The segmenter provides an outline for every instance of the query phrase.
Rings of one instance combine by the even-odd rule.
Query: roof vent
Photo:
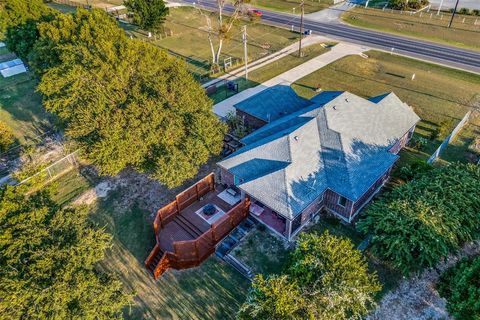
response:
[[[336,106],[334,104],[333,109],[336,110],[337,110]]]
[[[294,138],[297,142],[299,139],[299,137],[298,136],[294,136]]]
[[[347,98],[345,98],[345,102],[349,102],[349,99]]]

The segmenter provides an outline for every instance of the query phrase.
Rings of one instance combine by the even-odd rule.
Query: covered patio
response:
[[[274,231],[287,238],[287,223],[286,219],[271,209],[264,205],[260,202],[252,198],[252,202],[250,206],[250,213],[252,217],[261,222]]]

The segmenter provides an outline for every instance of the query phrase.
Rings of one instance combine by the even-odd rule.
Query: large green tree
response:
[[[362,319],[369,311],[375,303],[374,296],[381,288],[376,275],[369,273],[367,263],[360,251],[355,249],[353,244],[349,239],[334,236],[325,231],[321,236],[315,233],[301,234],[291,258],[291,262],[287,272],[295,280],[302,291],[305,300],[309,302],[311,312],[316,319],[334,320],[351,319]]]
[[[125,46],[127,38],[123,30],[119,28],[116,21],[107,15],[104,11],[95,9],[90,11],[82,9],[78,9],[74,14],[57,14],[49,19],[38,24],[37,28],[39,33],[32,52],[30,56],[30,63],[35,69],[41,73],[66,61],[73,63],[76,59],[80,59],[83,54],[88,58],[95,57],[98,63],[111,61],[111,55]],[[89,66],[95,68],[95,63]],[[72,53],[76,57],[69,57]]]
[[[96,265],[104,256],[104,250],[110,246],[111,237],[103,231],[92,227],[85,210],[58,207],[51,199],[47,191],[25,196],[21,188],[8,187],[0,189],[0,319],[104,319],[121,318],[123,306],[128,302],[128,296],[122,292],[121,283],[110,275],[97,269]]]
[[[97,165],[101,173],[113,175],[128,166],[150,174],[170,187],[177,186],[187,179],[194,177],[200,166],[206,162],[212,154],[218,154],[221,150],[225,127],[212,112],[212,103],[200,85],[195,81],[182,62],[167,55],[163,50],[144,42],[126,39],[122,32],[110,25],[113,21],[102,11],[89,12],[79,10],[72,18],[61,17],[61,21],[40,25],[41,38],[35,48],[42,52],[38,56],[48,55],[47,48],[55,54],[42,78],[38,88],[44,95],[44,104],[47,110],[56,113],[66,126],[66,134],[74,139],[85,149],[87,158]],[[71,40],[65,41],[62,36],[69,30],[79,30],[67,36]],[[72,27],[58,29],[65,19]],[[60,40],[49,41],[57,33]],[[77,23],[85,23],[85,27],[76,27]],[[110,40],[107,35],[113,35]]]
[[[37,20],[41,17],[48,14],[52,11],[49,7],[44,4],[42,0],[0,0],[0,36],[6,32],[8,28],[13,28],[20,25],[25,23],[30,20]]]
[[[375,274],[369,273],[367,264],[360,251],[356,250],[349,239],[336,237],[326,232],[320,235],[316,233],[300,234],[296,247],[291,255],[289,264],[286,269],[284,275],[271,277],[265,280],[261,275],[254,279],[246,301],[241,308],[237,316],[240,319],[312,319],[333,320],[362,319],[374,305],[374,298],[376,293],[382,289]]]
[[[480,190],[480,167],[475,165],[454,164],[433,169],[427,174],[421,175],[409,182],[395,189],[367,207],[364,214],[364,218],[358,222],[358,228],[366,234],[372,234],[371,244],[373,252],[407,274],[422,267],[433,266],[438,260],[457,248],[465,241],[470,240],[478,230],[480,225],[480,198],[476,190]]]
[[[129,9],[133,12],[134,22],[139,25],[142,29],[153,32],[157,32],[161,30],[169,11],[168,7],[166,7],[164,0],[125,0],[124,3],[128,9]]]
[[[287,275],[273,276],[266,279],[261,275],[257,275],[253,282],[246,301],[240,309],[237,315],[237,319],[248,320],[278,319],[287,320],[303,320],[308,318],[306,304],[306,302],[302,296],[299,288],[295,282],[291,281]]]
[[[472,259],[465,259],[460,261],[453,267],[449,269],[441,275],[437,288],[441,296],[447,299],[447,309],[456,319],[469,320],[476,320],[480,319],[480,256]]]

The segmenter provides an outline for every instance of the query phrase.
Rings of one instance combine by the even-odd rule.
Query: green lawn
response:
[[[277,76],[330,50],[322,46],[322,44],[314,44],[303,49],[304,56],[300,57],[295,53],[288,55],[265,66],[249,72],[249,79],[247,80],[243,77],[235,80],[239,85],[239,91],[242,91],[260,84]],[[210,97],[216,104],[236,93],[231,91],[227,90],[225,86],[220,86],[215,93],[210,95]]]
[[[256,274],[265,274],[263,275],[277,274],[281,273],[288,256],[288,250],[286,249],[284,241],[279,239],[270,232],[257,226],[257,228],[249,233],[242,241],[231,253],[239,260],[246,264]]]
[[[293,8],[295,8],[295,13],[300,14],[300,1],[296,0],[252,0],[251,5],[255,7],[284,12],[293,13]],[[333,5],[333,0],[306,0],[304,7],[305,13],[310,13],[318,11],[327,8],[331,5]]]
[[[204,80],[208,80],[208,74],[210,70],[211,52],[208,40],[208,35],[206,31],[206,19],[196,9],[189,7],[171,8],[164,27],[173,35],[159,40],[153,41],[154,44],[168,50],[173,54],[185,60],[188,64],[190,70],[196,75]],[[235,24],[228,39],[224,43],[220,61],[222,66],[225,58],[232,57],[233,64],[240,65],[243,58],[243,49],[241,29],[243,25],[247,25],[248,39],[248,53],[250,61],[257,59],[282,49],[297,40],[298,34],[285,29],[264,25],[258,21],[252,22],[246,19]],[[138,32],[131,26],[123,25],[129,35],[136,37],[145,38],[145,35]],[[204,12],[212,17],[212,23],[215,23],[216,18],[214,13]]]
[[[359,27],[378,30],[432,41],[471,49],[480,50],[480,24],[474,25],[477,17],[465,15],[456,15],[451,29],[447,27],[450,17],[450,13],[442,13],[438,17],[435,12],[411,15],[407,13],[401,14],[397,11],[393,12],[386,10],[358,7],[343,14],[342,19],[349,24]]]
[[[432,133],[444,123],[448,123],[448,128],[450,132],[468,110],[475,106],[480,83],[480,76],[470,73],[432,64],[379,51],[368,51],[368,59],[357,56],[349,56],[339,60],[295,82],[292,86],[300,96],[310,98],[316,94],[315,89],[318,84],[323,90],[341,90],[348,91],[363,97],[370,97],[392,91],[412,107],[422,120],[417,126],[416,135],[427,138],[429,142],[422,151],[428,154],[432,154],[446,136],[441,135],[431,140]],[[415,80],[411,80],[412,74],[416,75]]]
[[[101,226],[105,226],[114,238],[114,245],[108,253],[102,265],[105,269],[118,273],[126,288],[136,294],[133,306],[125,310],[126,319],[228,319],[233,318],[240,305],[244,301],[249,282],[229,265],[215,257],[210,258],[198,268],[180,271],[169,271],[159,280],[155,282],[144,266],[143,262],[154,245],[154,234],[149,212],[141,209],[134,205],[126,210],[115,207],[116,200],[122,196],[122,192],[114,192],[93,211],[92,215],[94,220]]]

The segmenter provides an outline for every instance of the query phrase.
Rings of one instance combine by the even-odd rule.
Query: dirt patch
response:
[[[114,208],[120,212],[124,212],[129,209],[135,204],[140,208],[149,211],[152,219],[157,210],[163,206],[174,200],[176,195],[192,185],[198,180],[216,170],[216,163],[217,159],[213,159],[201,167],[195,178],[187,181],[177,188],[169,189],[158,181],[151,178],[145,174],[139,173],[131,169],[124,170],[118,175],[114,177],[105,177],[101,178],[101,182],[91,189],[85,192],[73,202],[77,205],[84,204],[88,205],[92,204],[100,198],[105,198],[114,191],[116,193],[113,204]]]
[[[415,320],[448,319],[453,319],[448,313],[446,309],[446,300],[440,297],[435,287],[441,274],[447,269],[451,267],[463,258],[468,257],[475,256],[480,254],[480,241],[476,241],[471,243],[466,244],[459,253],[450,256],[435,267],[426,270],[421,274],[402,281],[397,289],[387,294],[380,302],[378,307],[371,315],[367,317],[367,320]]]

